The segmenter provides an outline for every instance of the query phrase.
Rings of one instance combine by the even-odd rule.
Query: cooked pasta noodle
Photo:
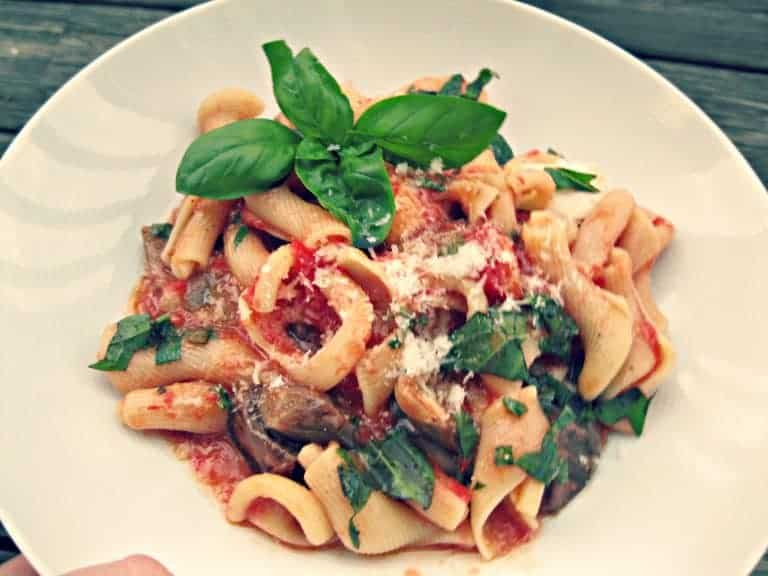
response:
[[[265,106],[256,95],[237,88],[211,94],[197,110],[201,137],[191,145],[178,170],[177,187],[185,196],[168,221],[142,227],[146,267],[129,300],[126,317],[105,329],[93,369],[103,370],[120,395],[118,417],[129,429],[163,431],[202,482],[211,486],[231,522],[254,528],[289,546],[311,549],[339,547],[358,554],[377,555],[411,548],[442,547],[475,550],[486,560],[499,556],[535,537],[546,518],[566,506],[592,478],[609,431],[641,434],[650,403],[676,359],[667,321],[653,298],[650,274],[676,232],[670,222],[639,204],[629,192],[607,189],[603,175],[552,152],[528,151],[514,156],[499,131],[502,114],[485,105],[493,72],[483,68],[473,81],[460,75],[423,77],[394,92],[397,99],[373,98],[332,80],[308,51],[270,65],[277,78],[302,59],[325,79],[309,91],[322,110],[298,110],[284,97],[276,120],[258,119]],[[399,130],[422,119],[441,145]],[[298,67],[289,76],[291,90],[307,91]],[[456,119],[479,115],[470,139]],[[401,106],[414,106],[407,121],[390,115]],[[271,42],[264,49],[273,56],[287,48]],[[372,135],[384,125],[393,139]]]

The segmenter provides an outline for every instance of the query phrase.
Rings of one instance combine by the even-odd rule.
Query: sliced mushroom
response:
[[[450,450],[457,450],[455,422],[447,410],[439,401],[434,389],[423,379],[402,375],[395,385],[395,397],[399,406],[420,432]]]

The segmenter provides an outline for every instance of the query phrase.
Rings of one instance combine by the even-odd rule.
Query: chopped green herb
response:
[[[598,176],[596,174],[584,173],[564,168],[552,168],[548,167],[543,169],[552,177],[555,182],[557,190],[572,190],[590,192],[599,192],[599,190],[590,183]]]
[[[359,530],[357,528],[354,523],[354,519],[353,517],[349,519],[348,528],[350,539],[352,544],[357,550],[360,546]]]
[[[508,446],[496,446],[494,453],[494,461],[497,466],[510,466],[515,464],[512,447]]]
[[[140,314],[125,317],[117,323],[117,329],[109,344],[104,358],[89,366],[91,368],[104,371],[122,371],[126,369],[134,353],[151,345],[152,335],[152,322],[150,316],[146,314]]]
[[[573,340],[579,333],[578,327],[572,318],[565,312],[564,308],[551,297],[541,294],[536,294],[531,299],[530,304],[535,323],[544,327],[547,331],[547,335],[540,343],[540,349],[544,353],[553,355],[567,361],[571,356]]]
[[[514,154],[510,146],[504,137],[499,133],[497,133],[490,145],[495,158],[497,162],[500,166],[504,166],[508,161],[514,158]]]
[[[343,453],[342,459],[346,462],[338,467],[338,473],[343,493],[352,507],[355,515],[361,511],[367,503],[373,489],[367,484],[363,475],[354,465],[350,456],[343,450],[339,449],[340,456]]]
[[[215,386],[215,391],[217,395],[217,405],[223,410],[229,414],[232,410],[233,404],[229,393],[226,388],[220,385]]]
[[[453,255],[457,254],[461,246],[465,244],[465,241],[463,237],[457,235],[456,237],[450,240],[447,244],[443,245],[438,248],[438,256],[442,257],[443,256]]]
[[[390,340],[389,339],[388,346],[392,349],[399,349],[402,345],[402,341],[398,338],[394,338]]]
[[[236,249],[242,242],[247,236],[249,232],[249,228],[245,225],[241,224],[238,229],[234,237],[233,242],[233,247]]]
[[[460,74],[453,74],[450,78],[441,88],[437,94],[443,95],[452,96],[459,96],[461,95],[464,82],[464,77]]]
[[[173,225],[169,223],[153,223],[150,227],[150,232],[153,237],[164,239],[168,239],[172,231]]]
[[[503,397],[502,402],[507,411],[517,416],[521,416],[527,413],[528,409],[524,403],[508,397]]]
[[[479,441],[479,434],[477,430],[473,419],[471,415],[462,409],[454,415],[456,426],[457,438],[461,456],[467,459],[471,459]]]
[[[181,358],[181,350],[182,338],[172,323],[168,315],[164,315],[154,320],[152,328],[152,340],[157,347],[155,358],[156,365],[160,365],[176,361]]]
[[[418,182],[418,186],[422,188],[431,190],[439,192],[444,192],[446,189],[445,183],[437,179],[428,177],[424,177]]]
[[[488,68],[483,68],[478,74],[477,78],[468,84],[464,93],[464,97],[473,100],[477,100],[479,97],[483,89],[494,77],[499,78],[498,74]]]
[[[628,420],[636,436],[640,436],[643,431],[649,405],[651,401],[637,388],[633,388],[628,391],[621,394],[613,399],[598,403],[595,408],[594,413],[596,418],[602,423],[606,425],[613,425],[625,418]]]
[[[162,385],[157,388],[157,393],[158,395],[162,395],[166,393],[167,391],[166,386]]]
[[[366,466],[368,475],[377,489],[394,498],[416,501],[424,510],[431,506],[435,480],[433,468],[421,451],[409,441],[405,430],[399,428],[390,432],[384,440],[370,442],[361,448],[358,452]]]
[[[565,158],[565,156],[553,148],[552,147],[548,147],[547,149],[547,153],[557,156],[561,158]]]
[[[472,487],[473,491],[477,491],[481,490],[487,486],[483,483],[479,481],[476,481]]]
[[[541,448],[538,452],[525,454],[517,459],[515,464],[524,470],[528,475],[545,484],[549,484],[556,479],[561,483],[567,481],[568,469],[567,463],[558,453],[556,441],[560,431],[575,420],[576,416],[570,407],[565,407],[558,418],[553,424],[543,439]]]

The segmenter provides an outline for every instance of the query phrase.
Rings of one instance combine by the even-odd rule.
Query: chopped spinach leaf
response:
[[[355,514],[361,511],[366,504],[372,492],[372,488],[366,481],[363,475],[354,464],[350,455],[340,448],[339,453],[345,463],[338,467],[338,473],[343,493],[349,502]]]
[[[487,486],[483,483],[479,481],[476,481],[472,487],[473,491],[477,491],[481,490]]]
[[[510,466],[515,464],[512,447],[508,446],[496,446],[494,453],[494,461],[497,466]]]
[[[547,336],[540,342],[540,348],[543,353],[550,354],[567,361],[571,355],[573,339],[579,334],[578,327],[571,317],[565,312],[564,308],[551,297],[536,293],[532,298],[530,303],[532,314],[537,324],[543,326],[547,331]]]
[[[444,192],[446,189],[445,183],[438,179],[425,176],[417,183],[419,187],[426,189],[431,190],[438,192]]]
[[[508,161],[514,158],[514,154],[510,146],[504,137],[499,133],[497,133],[490,145],[495,158],[498,164],[503,167]]]
[[[242,242],[247,236],[249,232],[248,226],[241,224],[238,229],[234,237],[233,242],[233,247],[236,249]]]
[[[628,420],[636,436],[640,436],[643,431],[649,405],[651,400],[645,396],[639,388],[633,388],[628,391],[621,394],[613,399],[597,403],[594,410],[595,417],[602,423],[606,425],[613,425],[625,418]]]
[[[152,327],[152,341],[157,347],[155,358],[155,364],[160,365],[176,361],[181,358],[181,350],[182,338],[172,323],[168,315],[163,315],[154,321]]]
[[[396,337],[390,340],[389,339],[388,346],[392,349],[399,349],[402,345],[402,341],[398,338]]]
[[[349,519],[348,530],[351,542],[354,548],[358,549],[360,546],[359,530],[357,528],[354,523],[354,519],[353,517]]]
[[[116,331],[109,344],[104,358],[89,366],[91,368],[104,371],[122,371],[127,368],[134,353],[151,345],[152,333],[152,322],[148,314],[139,314],[126,317],[118,322]]]
[[[519,416],[526,414],[528,410],[527,406],[523,403],[514,399],[507,397],[502,398],[502,402],[507,411],[514,415]]]
[[[528,475],[545,484],[549,484],[556,479],[560,482],[567,481],[568,468],[567,463],[559,454],[557,448],[557,437],[560,431],[576,419],[576,415],[570,407],[565,407],[544,438],[539,452],[524,454],[515,461],[515,465],[523,469]]]
[[[457,440],[462,458],[471,459],[479,441],[479,435],[473,419],[471,415],[465,411],[462,410],[454,415],[456,426]]]
[[[584,173],[564,168],[554,168],[548,167],[543,169],[552,177],[555,182],[557,190],[572,190],[590,192],[599,192],[598,188],[594,187],[591,183],[597,176],[596,174]]]
[[[172,232],[173,225],[169,223],[153,223],[150,227],[150,232],[153,237],[159,238],[167,240]]]

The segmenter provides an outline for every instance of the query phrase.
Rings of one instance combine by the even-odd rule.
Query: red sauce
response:
[[[520,272],[526,276],[534,274],[536,270],[533,262],[526,252],[522,243],[515,243],[514,247],[514,251],[517,258],[517,261]]]
[[[646,342],[653,352],[655,361],[651,369],[644,375],[635,382],[634,386],[638,386],[650,377],[657,369],[662,359],[662,353],[658,338],[657,330],[651,323],[646,320],[641,320],[638,326],[640,335]]]
[[[367,442],[374,439],[383,439],[393,426],[393,417],[391,413],[388,409],[382,409],[375,415],[370,417],[363,414],[358,429],[358,440],[361,442]]]
[[[251,475],[251,471],[243,457],[226,436],[204,436],[203,435],[176,435],[171,438],[176,445],[176,452],[179,457],[189,461],[198,480],[212,487],[218,499],[222,502],[227,503],[236,484]]]
[[[433,465],[436,483],[438,483],[453,493],[463,501],[469,503],[471,499],[471,490],[453,478],[447,475],[437,466]]]
[[[250,211],[245,208],[241,210],[241,221],[246,225],[252,228],[260,230],[267,230],[267,226],[265,222],[256,216]]]
[[[297,276],[303,276],[311,281],[314,280],[314,276],[317,265],[315,251],[307,247],[302,243],[298,241],[293,241],[291,245],[294,255],[294,262],[289,276],[289,280]]]
[[[518,210],[516,213],[517,217],[517,221],[520,223],[527,223],[530,218],[530,211],[522,210]]]
[[[498,506],[491,514],[483,528],[483,534],[497,553],[501,555],[506,553],[516,547],[529,541],[533,534],[532,530],[519,514],[510,510],[503,504]]]

